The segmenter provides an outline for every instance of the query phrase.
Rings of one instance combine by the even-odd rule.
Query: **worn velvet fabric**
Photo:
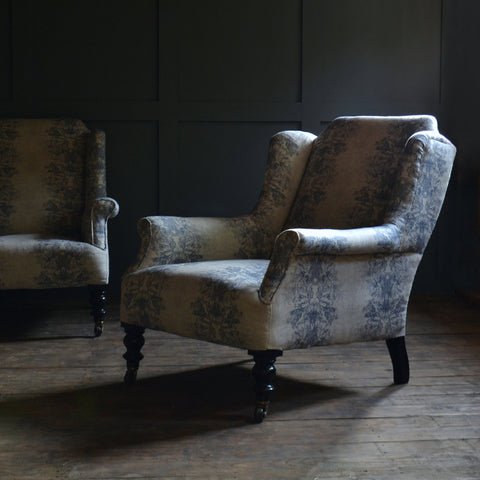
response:
[[[428,115],[399,117],[342,117],[337,119],[319,136],[297,131],[282,132],[271,139],[264,185],[257,204],[251,214],[236,218],[204,218],[150,217],[141,219],[138,226],[142,244],[137,260],[123,277],[122,287],[121,318],[123,322],[217,343],[254,350],[303,348],[309,346],[393,338],[404,335],[408,300],[416,271],[441,209],[455,154],[455,147],[438,132],[436,119]]]
[[[0,121],[0,289],[28,289],[70,287],[107,284],[109,274],[107,228],[107,220],[118,213],[118,205],[113,199],[106,197],[105,162],[105,137],[103,132],[89,130],[80,120],[60,119],[13,119]]]

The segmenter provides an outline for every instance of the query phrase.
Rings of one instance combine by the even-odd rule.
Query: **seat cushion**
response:
[[[156,329],[188,337],[241,348],[264,349],[268,344],[270,308],[259,300],[258,291],[268,266],[269,260],[223,260],[155,266],[136,271],[125,276],[122,285],[121,319],[123,323],[137,324],[147,328]]]
[[[90,284],[95,285],[108,284],[108,251],[85,243],[62,237],[55,237],[38,234],[0,235],[0,289],[35,289],[85,286]]]

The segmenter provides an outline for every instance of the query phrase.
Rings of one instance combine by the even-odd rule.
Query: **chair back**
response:
[[[74,237],[80,236],[85,205],[86,141],[89,131],[81,121],[66,119],[14,119],[0,121],[0,235],[29,233],[52,234]]]
[[[425,220],[421,215],[429,215],[425,233],[417,232],[421,238],[410,238],[408,243],[416,244],[415,250],[424,248],[436,220],[445,194],[455,153],[454,146],[438,133],[436,118],[426,115],[392,117],[342,117],[335,119],[315,141],[285,228],[323,228],[346,229],[374,226],[392,222],[403,228],[408,218],[410,229],[418,229]],[[430,144],[430,139],[442,141]],[[446,148],[447,152],[440,148],[436,143]],[[421,144],[424,148],[416,148]]]

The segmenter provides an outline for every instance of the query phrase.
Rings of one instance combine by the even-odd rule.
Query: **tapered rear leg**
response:
[[[409,362],[405,344],[405,336],[395,338],[386,340],[393,367],[394,383],[398,385],[409,383]]]

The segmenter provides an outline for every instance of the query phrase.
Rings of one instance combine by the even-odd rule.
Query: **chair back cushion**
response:
[[[0,120],[0,235],[33,233],[62,235],[72,237],[80,237],[82,216],[85,205],[85,170],[86,138],[89,131],[80,120],[40,119]]]
[[[403,168],[402,161],[409,161],[405,147],[410,136],[417,132],[428,130],[437,131],[436,118],[427,116],[385,117],[341,117],[333,121],[325,131],[315,140],[305,172],[286,224],[286,228],[328,228],[345,229],[380,225],[384,222],[392,203],[392,193]]]

